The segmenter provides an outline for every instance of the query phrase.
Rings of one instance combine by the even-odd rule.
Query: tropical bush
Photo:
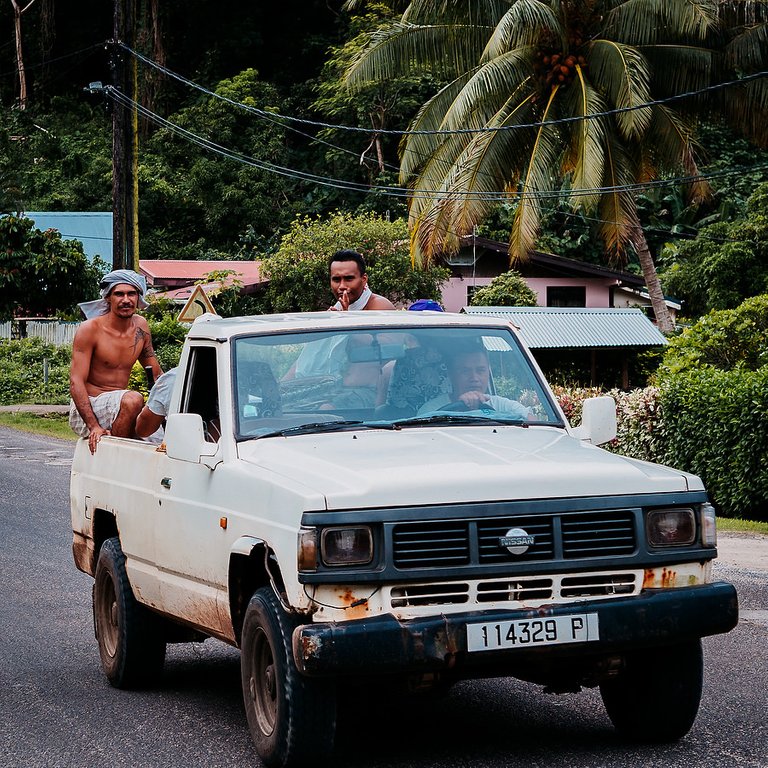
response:
[[[336,250],[352,248],[362,254],[366,261],[370,287],[374,292],[384,295],[396,304],[404,304],[419,298],[441,300],[440,286],[451,275],[448,269],[435,266],[424,269],[413,269],[409,254],[409,241],[406,223],[402,220],[388,221],[371,213],[354,216],[343,212],[325,218],[297,217],[284,237],[277,253],[262,261],[262,270],[270,280],[265,297],[272,312],[325,310],[332,302],[328,276],[328,259]]]
[[[669,378],[661,385],[660,397],[664,423],[664,450],[661,455],[662,460],[701,476],[718,511],[725,516],[768,521],[768,365],[755,371],[704,369],[688,371]]]
[[[71,346],[56,346],[37,338],[20,340],[0,340],[0,406],[26,402],[46,404],[69,402],[69,371],[71,356]],[[45,383],[45,368],[47,360],[48,379]]]
[[[490,284],[479,289],[473,294],[470,302],[471,306],[537,306],[537,294],[529,287],[521,274],[515,270],[509,270],[492,280]]]

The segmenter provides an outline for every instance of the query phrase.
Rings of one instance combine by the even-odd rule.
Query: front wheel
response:
[[[676,741],[688,733],[697,715],[702,691],[703,663],[701,640],[696,640],[674,646],[641,650],[626,655],[624,668],[614,677],[600,684],[600,691],[607,712],[619,734],[633,741],[652,743],[666,743]]]
[[[144,686],[152,682],[161,674],[165,658],[166,644],[155,615],[136,600],[132,592],[125,567],[125,558],[118,537],[105,540],[99,552],[93,589],[93,606],[94,626],[103,670],[110,683],[116,688],[131,688]]]
[[[258,589],[251,599],[245,615],[241,643],[241,674],[244,703],[250,732],[260,758],[268,766],[284,768],[306,764],[321,765],[332,750],[335,736],[337,704],[335,682],[302,677],[295,666],[292,650],[292,631],[301,622],[285,612],[270,587]]]

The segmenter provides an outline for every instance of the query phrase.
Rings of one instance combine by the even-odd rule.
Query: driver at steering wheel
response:
[[[490,369],[487,351],[483,347],[457,352],[448,362],[448,371],[452,392],[438,395],[419,408],[418,414],[440,410],[492,410],[526,419],[531,415],[530,410],[517,401],[489,393]],[[456,406],[449,409],[445,406]]]

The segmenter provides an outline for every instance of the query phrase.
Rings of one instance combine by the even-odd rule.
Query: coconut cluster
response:
[[[586,60],[583,56],[558,52],[539,51],[537,57],[537,73],[539,78],[546,86],[567,85],[573,80],[576,74],[576,67],[586,68],[587,64]]]

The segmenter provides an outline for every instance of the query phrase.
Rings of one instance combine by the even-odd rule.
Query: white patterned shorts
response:
[[[97,396],[89,398],[95,415],[101,427],[109,431],[120,410],[122,397],[128,390],[116,390],[102,393]],[[87,438],[91,432],[83,420],[73,401],[70,400],[69,423],[74,432],[81,437]]]

